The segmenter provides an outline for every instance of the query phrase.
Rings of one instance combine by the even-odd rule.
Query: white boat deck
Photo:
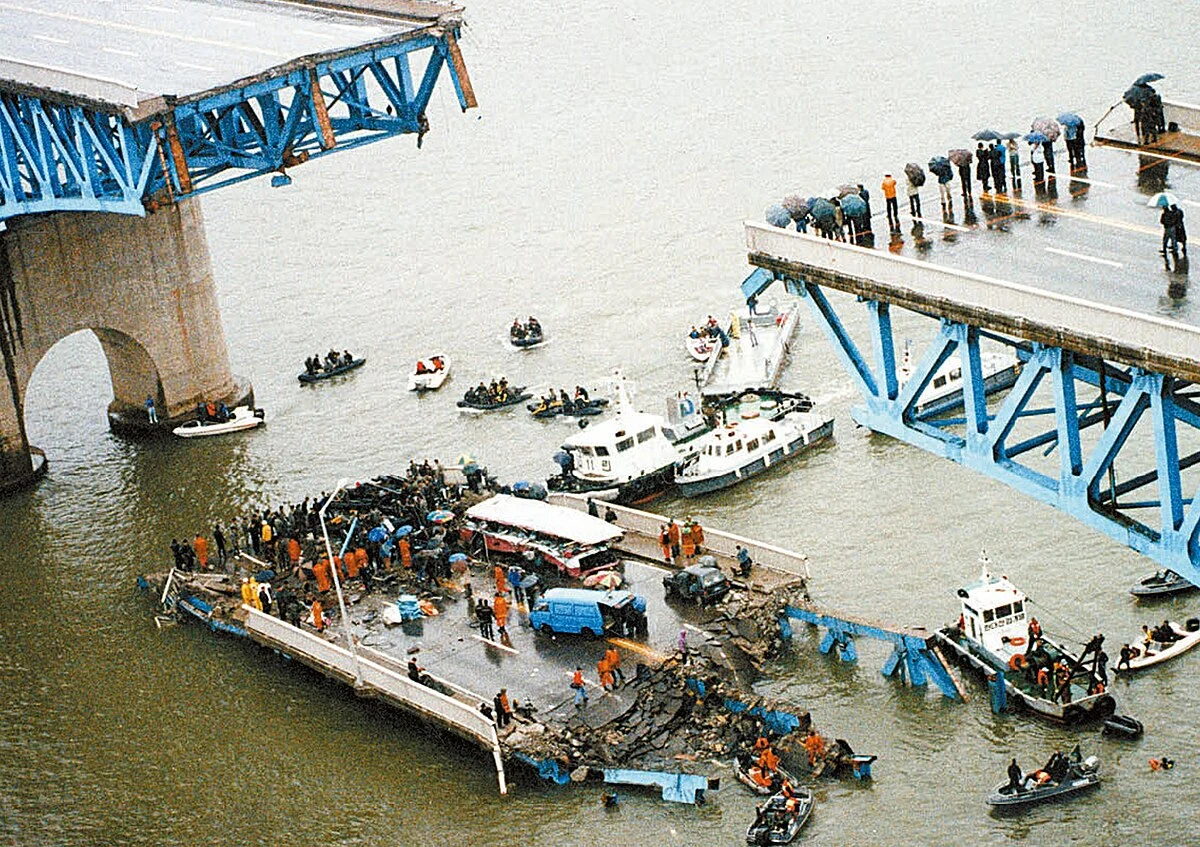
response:
[[[703,395],[712,396],[737,393],[750,390],[773,389],[777,387],[789,352],[789,344],[799,325],[799,306],[794,303],[782,308],[771,320],[738,318],[742,327],[736,337],[730,332],[730,345],[719,355],[709,359],[701,373]]]

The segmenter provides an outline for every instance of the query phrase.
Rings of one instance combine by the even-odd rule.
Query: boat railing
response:
[[[280,619],[244,605],[246,631],[253,640],[281,650],[291,657],[323,673],[355,685],[357,693],[379,698],[414,713],[493,753],[501,795],[507,791],[502,755],[494,722],[475,707],[413,680],[394,667],[394,662],[380,663],[377,651],[361,647],[354,653],[316,633],[296,627]]]

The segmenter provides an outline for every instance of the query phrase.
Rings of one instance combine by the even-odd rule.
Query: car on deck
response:
[[[706,555],[699,558],[696,564],[665,576],[662,581],[668,598],[673,596],[703,604],[717,601],[728,593],[731,587],[729,579],[719,568],[714,557]]]

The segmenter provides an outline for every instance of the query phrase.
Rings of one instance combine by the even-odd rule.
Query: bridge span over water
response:
[[[440,78],[448,77],[462,110],[477,105],[458,42],[463,10],[455,5],[415,0],[154,0],[148,3],[64,0],[31,2],[0,2],[0,227],[0,348],[7,390],[0,392],[0,491],[26,481],[46,466],[27,443],[23,411],[26,386],[38,361],[59,339],[85,328],[97,334],[109,363],[114,395],[109,417],[115,427],[148,427],[147,398],[165,428],[204,401],[233,403],[254,398],[249,384],[230,373],[198,195],[264,174],[278,187],[291,183],[295,169],[310,159],[405,134],[415,134],[418,148],[428,127],[426,108]]]
[[[747,221],[745,228],[750,261],[804,298],[861,396],[853,412],[857,422],[982,472],[1065,512],[1200,584],[1200,472],[1200,311],[1188,298],[1187,256],[1160,253],[1159,209],[1147,207],[1148,197],[1167,188],[1176,193],[1185,212],[1200,208],[1200,170],[1184,151],[1146,150],[1127,142],[1124,150],[1092,146],[1087,169],[1058,173],[1053,181],[1035,188],[1027,175],[1023,193],[977,197],[966,211],[957,196],[958,213],[926,215],[887,235],[877,215],[875,244],[866,247]],[[893,308],[929,319],[931,338],[905,383],[896,353]],[[1016,349],[1024,365],[1018,380],[1004,396],[986,396],[981,351],[998,345]],[[963,404],[952,414],[920,414],[921,397],[955,356],[963,372]],[[865,305],[867,331],[859,320],[846,312]],[[928,188],[925,203],[937,210],[936,188]],[[1197,119],[1186,134],[1188,143],[1200,127]]]

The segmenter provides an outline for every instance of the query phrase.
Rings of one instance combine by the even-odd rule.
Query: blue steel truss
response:
[[[1180,456],[1180,426],[1200,432],[1200,403],[1193,383],[1055,347],[997,336],[972,325],[941,319],[938,332],[906,384],[899,381],[889,302],[864,298],[871,334],[870,357],[856,344],[820,284],[785,277],[787,290],[804,298],[863,399],[851,412],[858,423],[979,471],[1072,516],[1200,585],[1200,509],[1184,491],[1180,472],[1200,463],[1200,450]],[[1016,347],[1024,365],[1018,378],[994,413],[989,413],[979,345],[982,338]],[[945,411],[918,413],[919,400],[939,367],[953,354],[961,357],[964,380],[958,417],[947,417]],[[1117,482],[1114,466],[1139,427],[1154,443],[1153,467]],[[1034,466],[1027,460],[1057,452],[1056,472]],[[1045,384],[1052,401],[1047,407],[1033,407],[1034,393]],[[1080,433],[1097,426],[1103,427],[1090,449],[1084,450]],[[1015,440],[1014,428],[1019,421],[1039,432]],[[1131,455],[1121,468],[1140,466],[1146,457]],[[1076,394],[1082,385],[1094,399],[1084,402]]]
[[[407,133],[418,134],[418,146],[428,126],[425,111],[443,68],[449,76],[462,110],[477,105],[453,30],[435,28],[323,59],[299,60],[215,91],[179,98],[164,97],[162,110],[134,117],[118,108],[65,102],[23,91],[0,91],[0,221],[25,214],[59,211],[102,211],[138,215],[179,198],[196,195],[261,175],[276,174],[277,185],[290,182],[285,169],[319,156]],[[413,61],[424,59],[423,71],[414,75]]]

